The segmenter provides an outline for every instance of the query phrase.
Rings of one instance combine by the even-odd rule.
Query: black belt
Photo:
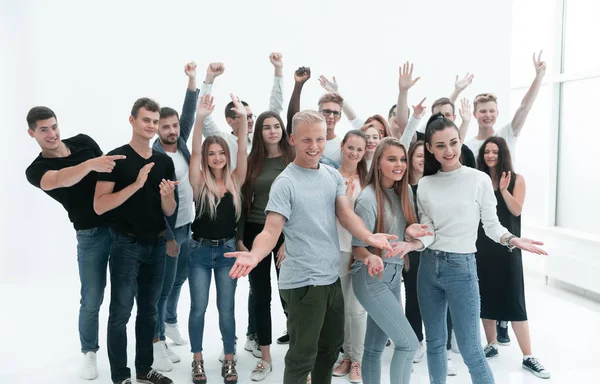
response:
[[[193,236],[194,241],[198,242],[202,245],[207,246],[217,247],[222,246],[233,239],[234,239],[235,236],[229,237],[230,238],[218,239],[206,239],[195,236]]]

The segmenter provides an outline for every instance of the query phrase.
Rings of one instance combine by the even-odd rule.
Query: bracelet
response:
[[[509,250],[509,252],[512,252],[516,247],[512,245],[510,245],[510,240],[517,238],[518,237],[512,234],[508,234],[504,239],[504,244]]]

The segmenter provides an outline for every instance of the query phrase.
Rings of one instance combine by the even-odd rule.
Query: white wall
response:
[[[280,51],[284,54],[285,108],[293,85],[292,71],[300,65],[312,66],[313,78],[305,88],[302,106],[315,108],[317,99],[323,92],[317,81],[319,74],[336,75],[343,94],[361,115],[384,114],[396,100],[398,68],[404,60],[415,61],[417,75],[423,76],[409,98],[415,103],[426,95],[430,105],[433,99],[451,93],[455,73],[475,72],[477,80],[467,94],[470,98],[482,91],[493,91],[509,106],[511,3],[502,1],[486,2],[475,0],[394,2],[379,0],[357,3],[338,0],[311,0],[284,4],[268,0],[213,2],[185,1],[96,1],[4,1],[2,28],[7,29],[9,40],[2,43],[10,60],[2,68],[4,93],[1,102],[5,125],[5,149],[1,155],[5,170],[2,229],[3,235],[2,266],[3,282],[36,283],[41,276],[56,284],[77,284],[74,232],[61,206],[27,183],[23,172],[40,150],[26,132],[25,115],[33,105],[47,105],[57,112],[63,139],[84,131],[95,139],[106,152],[128,141],[131,129],[127,120],[132,103],[139,97],[148,96],[180,110],[186,84],[183,66],[188,60],[196,60],[201,74],[210,61],[224,61],[227,69],[215,88],[217,122],[225,127],[222,111],[230,91],[249,101],[257,114],[267,108],[273,70],[267,58],[271,51]]]

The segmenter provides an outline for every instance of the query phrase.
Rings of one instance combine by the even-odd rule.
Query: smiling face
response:
[[[342,156],[342,163],[347,162],[355,165],[359,163],[365,155],[366,141],[362,137],[354,135],[350,135],[346,140],[341,146]]]
[[[373,127],[370,127],[364,131],[365,135],[367,139],[366,148],[366,152],[369,157],[372,158],[373,154],[374,154],[378,144],[380,143],[381,139],[381,137],[379,131]]]
[[[151,140],[156,134],[158,130],[159,120],[159,111],[152,112],[143,107],[138,110],[137,117],[130,116],[129,120],[132,126],[134,136],[137,136],[147,140]]]
[[[274,117],[269,117],[264,120],[262,128],[262,136],[263,140],[266,145],[274,144],[278,144],[282,139],[283,133],[282,127],[278,119]]]
[[[300,122],[294,129],[294,133],[290,136],[291,144],[296,148],[296,156],[294,162],[301,167],[310,168],[318,168],[318,164],[326,145],[326,134],[327,130],[325,124],[321,122],[317,123],[312,123]]]
[[[461,154],[461,142],[458,131],[456,127],[447,127],[445,128],[434,132],[431,138],[431,143],[427,143],[427,150],[434,155],[435,159],[440,163],[443,171],[450,171],[460,167],[459,159]]]
[[[173,115],[168,117],[160,119],[158,133],[160,141],[165,144],[176,144],[179,138],[180,134],[180,129],[179,118],[175,115]]]
[[[474,112],[474,116],[477,120],[479,126],[483,128],[492,128],[496,122],[497,116],[498,116],[497,103],[493,101],[487,101],[489,102],[478,103]]]
[[[222,145],[215,143],[209,145],[207,153],[208,166],[214,170],[222,170],[227,164],[227,156],[225,151]]]
[[[380,160],[378,164],[379,171],[381,172],[381,183],[384,188],[391,188],[394,183],[401,180],[406,172],[407,166],[407,157],[403,148],[395,145],[391,145],[384,149]]]
[[[327,130],[334,130],[341,117],[342,107],[341,105],[335,102],[325,102],[320,105],[320,111],[324,118],[327,126]]]
[[[411,164],[412,170],[414,170],[416,173],[421,174],[424,172],[424,145],[418,145],[414,152],[411,160]]]
[[[54,151],[59,148],[61,143],[60,138],[60,132],[56,117],[43,120],[38,120],[34,129],[28,129],[28,134],[36,140],[43,152]]]
[[[485,164],[491,169],[495,168],[498,163],[499,159],[499,148],[497,144],[492,142],[488,142],[490,143],[487,143],[484,149],[484,156],[483,156]]]

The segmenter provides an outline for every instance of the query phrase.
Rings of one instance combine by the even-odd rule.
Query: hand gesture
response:
[[[309,78],[310,80],[311,74],[310,67],[300,67],[295,71],[294,75],[294,79],[297,84],[304,84]]]
[[[166,241],[166,251],[168,256],[172,257],[176,257],[179,253],[179,247],[176,241],[177,240],[172,239]]]
[[[503,171],[499,182],[499,190],[502,192],[504,192],[508,187],[510,183],[511,179],[511,172],[509,171],[508,173]]]
[[[279,249],[276,256],[277,259],[276,264],[276,268],[280,268],[281,267],[281,263],[285,260],[285,247],[284,249],[285,243],[283,243]]]
[[[434,234],[432,231],[428,230],[429,226],[423,224],[415,223],[406,228],[405,232],[405,236],[408,238],[413,239],[421,237],[430,236]]]
[[[283,68],[282,53],[272,52],[269,57],[270,61],[275,68]]]
[[[236,243],[236,247],[238,251],[249,252],[248,248],[245,246],[242,240],[238,240]]]
[[[367,266],[367,269],[370,276],[374,276],[382,272],[383,270],[383,262],[382,258],[378,256],[373,254],[369,254],[364,261],[365,266]]]
[[[197,119],[201,119],[203,120],[213,112],[215,107],[213,101],[214,103],[214,98],[210,94],[206,94],[201,96],[196,111]]]
[[[160,182],[159,186],[161,197],[172,197],[174,193],[176,187],[179,183],[178,181],[174,181],[162,179],[161,184]]]
[[[426,98],[423,98],[420,103],[415,106],[415,105],[412,106],[413,110],[413,115],[414,117],[419,119],[423,117],[424,116],[426,111],[426,107],[423,103],[425,102]]]
[[[348,198],[348,199],[352,199],[353,194],[355,190],[355,184],[354,182],[357,176],[356,175],[352,175],[346,182],[346,194]]]
[[[245,120],[247,115],[247,111],[244,105],[243,105],[238,97],[231,93],[230,92],[230,96],[234,106],[231,110],[235,112],[240,119]]]
[[[544,244],[543,242],[537,241],[531,239],[525,238],[514,238],[510,241],[510,245],[514,246],[522,250],[540,255],[547,255],[547,252],[537,246],[543,246]]]
[[[408,253],[414,249],[413,245],[407,242],[401,241],[402,242],[397,242],[391,243],[393,250],[394,251],[386,253],[385,252],[384,257],[389,258],[399,256],[399,258],[402,258]]]
[[[126,159],[126,155],[113,155],[111,156],[103,156],[97,157],[93,159],[88,160],[88,164],[90,165],[92,171],[104,173],[111,173],[116,165],[116,160]]]
[[[538,55],[536,60],[536,56],[534,52],[533,55],[533,62],[536,73],[536,77],[543,77],[545,74],[546,69],[547,65],[545,61],[541,61],[541,57],[543,50],[541,50]]]
[[[472,83],[474,76],[474,74],[468,73],[461,79],[460,80],[458,75],[456,75],[455,80],[455,89],[461,91],[462,91],[468,87]]]
[[[149,174],[151,170],[155,163],[151,162],[142,167],[139,172],[135,183],[138,188],[138,189],[142,188],[147,180]]]
[[[408,91],[420,78],[419,76],[413,80],[413,68],[414,64],[407,61],[399,70],[400,75],[399,80],[399,87],[401,91]]]
[[[215,78],[223,74],[225,69],[225,65],[222,63],[218,62],[214,62],[209,64],[206,75],[210,80],[214,81]]]
[[[191,62],[186,64],[184,68],[184,71],[187,77],[188,76],[190,78],[195,78],[196,76],[196,68],[197,66],[195,62],[193,61]]]
[[[459,114],[463,122],[468,122],[471,120],[472,112],[471,105],[470,101],[466,98],[462,98],[461,101],[461,106],[459,109]]]
[[[371,246],[390,252],[393,252],[393,249],[388,240],[397,240],[398,236],[386,234],[378,233],[376,234],[372,234],[367,238],[365,242]]]
[[[231,258],[236,258],[235,264],[231,268],[229,275],[233,279],[247,276],[250,272],[259,262],[258,257],[249,252],[229,252],[224,254],[224,257]]]
[[[336,80],[335,76],[333,76],[333,83],[324,76],[322,74],[319,78],[319,82],[322,87],[329,93],[337,93],[339,88],[338,84]]]

